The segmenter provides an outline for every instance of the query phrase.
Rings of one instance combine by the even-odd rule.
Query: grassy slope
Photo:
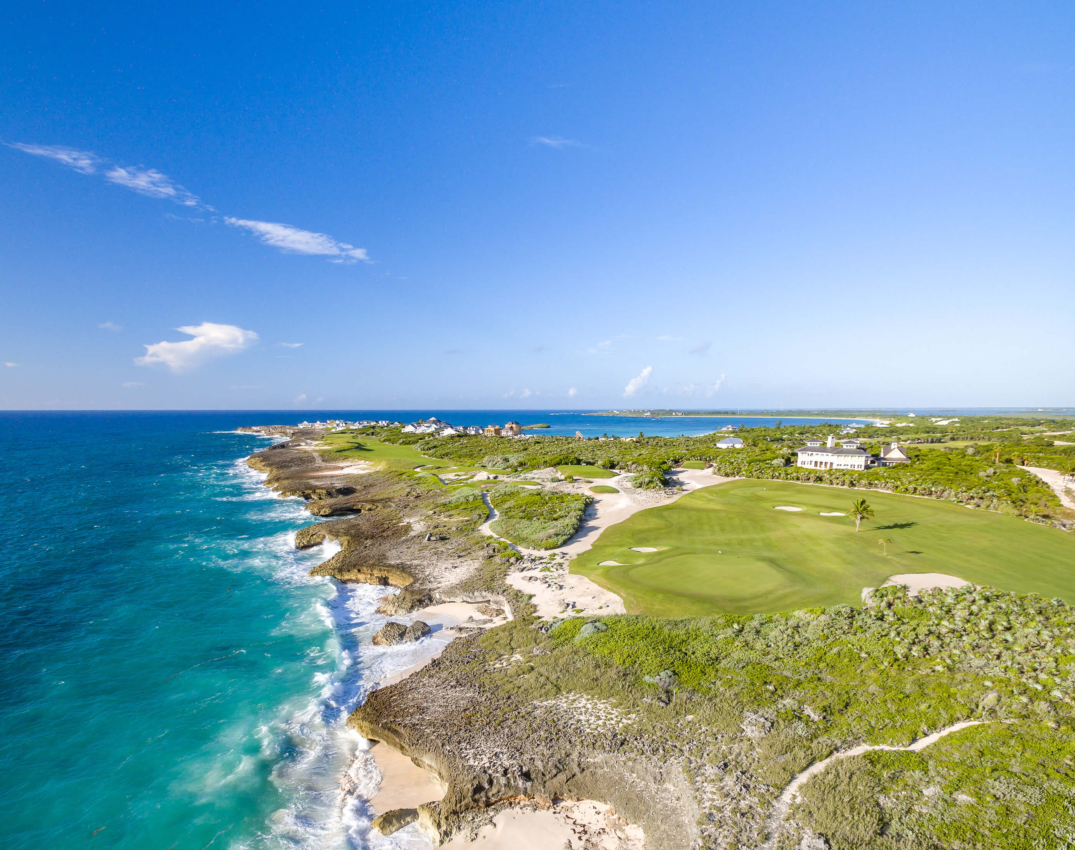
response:
[[[861,587],[878,585],[891,574],[941,572],[1010,591],[1033,592],[1075,603],[1075,536],[1010,517],[933,500],[878,493],[865,494],[877,514],[856,533],[850,517],[819,517],[820,511],[846,511],[857,491],[780,482],[747,480],[711,487],[688,495],[671,505],[650,509],[606,530],[590,551],[581,555],[571,568],[623,596],[629,611],[662,616],[790,611],[797,608],[860,602]],[[644,554],[630,551],[633,546],[663,547],[659,552]],[[777,504],[802,507],[802,513],[775,511]],[[877,542],[882,537],[891,539],[886,558]],[[598,567],[598,563],[611,559],[628,566]]]
[[[386,468],[398,471],[412,470],[418,467],[428,467],[432,469],[442,469],[454,467],[452,462],[426,457],[411,446],[386,443],[367,437],[359,437],[349,434],[327,434],[323,441],[333,449],[321,453],[326,460],[353,459],[383,464]]]
[[[570,475],[581,478],[592,479],[603,479],[615,477],[617,473],[600,467],[589,465],[563,465],[556,467],[561,475]]]

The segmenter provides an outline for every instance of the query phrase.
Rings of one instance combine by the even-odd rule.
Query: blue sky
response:
[[[582,3],[546,3],[209,4],[10,4],[0,21],[0,364],[0,408],[702,408],[937,405],[1070,405],[1074,403],[1075,10],[1070,4],[686,3]]]

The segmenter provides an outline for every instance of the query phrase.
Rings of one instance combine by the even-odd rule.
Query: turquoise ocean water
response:
[[[333,550],[295,551],[294,531],[311,521],[300,500],[275,498],[241,460],[271,441],[233,432],[237,426],[335,415],[333,413],[0,413],[0,489],[5,501],[0,527],[8,546],[0,570],[0,796],[0,845],[11,850],[54,848],[278,848],[427,847],[412,829],[390,841],[370,832],[367,800],[379,780],[364,742],[342,726],[347,714],[381,678],[420,660],[434,644],[378,649],[368,641],[385,620],[373,612],[385,589],[344,585],[306,574]],[[469,414],[444,411],[437,414],[457,424],[550,421],[559,433],[638,433],[639,423],[566,414],[483,411]],[[669,421],[667,433],[702,433],[729,420]],[[339,416],[413,419],[422,413],[336,413]],[[660,434],[662,423],[648,422],[645,433]]]

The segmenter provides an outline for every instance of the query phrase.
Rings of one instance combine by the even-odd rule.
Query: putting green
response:
[[[971,582],[1023,593],[1033,592],[1075,603],[1075,535],[1012,517],[935,500],[873,492],[768,481],[742,480],[698,490],[669,505],[645,510],[605,530],[590,550],[580,555],[570,568],[622,596],[629,612],[665,616],[684,616],[717,613],[768,613],[844,603],[859,605],[863,586],[879,586],[890,574],[935,572],[954,575]],[[856,534],[853,517],[820,516],[822,512],[848,511],[853,498],[865,497],[876,513]],[[777,505],[802,507],[800,512],[776,511]],[[653,553],[632,552],[633,547],[658,547]],[[600,565],[614,560],[623,566]]]

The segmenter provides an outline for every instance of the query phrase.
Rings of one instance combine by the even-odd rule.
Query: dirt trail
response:
[[[813,763],[792,779],[774,803],[767,830],[769,837],[765,844],[761,845],[760,850],[775,850],[779,837],[780,828],[790,811],[792,803],[797,801],[799,788],[806,782],[823,771],[834,761],[853,757],[876,750],[918,752],[935,743],[944,737],[963,729],[991,722],[989,721],[962,721],[914,741],[910,745],[903,747],[888,745],[860,745],[853,748],[835,753],[822,761]]]
[[[1075,511],[1075,484],[1066,483],[1064,474],[1055,470],[1025,466],[1019,467],[1037,476],[1052,488],[1064,506]]]

